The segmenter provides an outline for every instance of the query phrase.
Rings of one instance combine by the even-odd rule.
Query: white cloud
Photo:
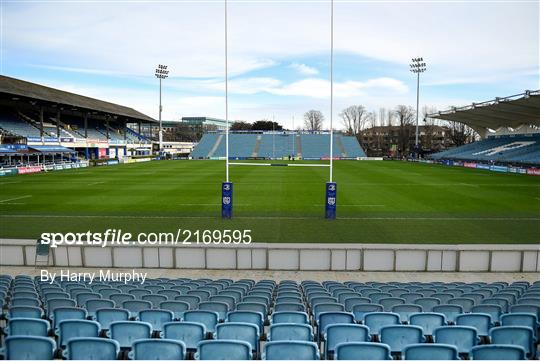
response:
[[[302,63],[293,63],[288,66],[290,67],[298,72],[299,74],[304,75],[308,75],[308,76],[312,75],[316,75],[319,73],[318,69],[314,68]]]
[[[253,77],[251,78],[242,78],[229,80],[228,87],[230,93],[250,95],[265,92],[270,92],[277,86],[281,85],[281,81],[277,79],[268,77]],[[223,80],[218,82],[203,82],[203,86],[206,86],[208,89],[220,91],[225,91],[225,84]]]
[[[156,64],[165,63],[171,67],[171,76],[196,77],[217,77],[224,73],[223,2],[160,2],[158,10],[152,2],[3,2],[4,61],[11,57],[34,64],[36,59],[48,65],[146,75],[151,75]],[[411,57],[420,55],[427,59],[429,76],[435,78],[437,73],[462,77],[509,73],[522,68],[539,68],[538,2],[487,1],[475,2],[346,2],[335,2],[335,52],[345,52],[404,66],[404,73]],[[325,2],[242,1],[229,3],[229,62],[231,75],[236,75],[273,66],[280,60],[329,52],[329,5]],[[506,19],[503,27],[500,23],[501,18]]]
[[[366,91],[382,91],[388,95],[388,93],[407,93],[407,86],[398,80],[390,78],[375,78],[364,82],[358,81],[354,81],[334,82],[334,97],[348,98],[366,95]],[[272,93],[280,95],[289,95],[319,98],[329,98],[330,94],[330,81],[318,78],[308,78],[287,85],[279,88],[275,88],[271,90]]]

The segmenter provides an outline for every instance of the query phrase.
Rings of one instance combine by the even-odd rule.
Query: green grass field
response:
[[[496,173],[435,165],[398,162],[336,161],[334,169],[334,179],[338,184],[338,220],[324,220],[324,189],[328,176],[328,167],[277,167],[231,166],[231,179],[234,183],[234,220],[220,219],[220,188],[225,174],[223,161],[161,161],[7,177],[0,178],[0,238],[36,238],[43,232],[102,232],[109,228],[132,232],[174,232],[178,229],[251,229],[255,242],[420,243],[540,243],[540,178],[532,176]]]

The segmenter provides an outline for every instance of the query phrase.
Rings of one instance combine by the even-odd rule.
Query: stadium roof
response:
[[[84,96],[52,88],[38,84],[25,81],[18,79],[0,75],[0,93],[40,100],[47,102],[94,111],[102,112],[107,114],[131,118],[137,120],[141,120],[155,123],[155,119],[128,107]]]
[[[514,128],[518,128],[522,126],[533,126],[540,127],[540,90],[536,90],[502,98],[496,98],[492,100],[461,107],[454,107],[449,110],[427,115],[428,117],[450,121],[454,121],[466,124],[477,131],[483,137],[490,129],[494,130],[505,127]]]

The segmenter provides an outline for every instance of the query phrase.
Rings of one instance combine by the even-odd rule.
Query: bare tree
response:
[[[370,119],[367,111],[364,106],[360,105],[353,105],[344,109],[339,115],[341,118],[347,135],[359,135],[362,129],[363,130]]]
[[[436,113],[436,107],[423,106],[422,112],[424,123],[423,130],[424,128],[424,135],[422,139],[422,148],[427,149],[432,149],[437,124],[437,120],[428,116],[430,114]]]
[[[399,129],[398,140],[398,145],[401,155],[405,155],[409,153],[410,149],[409,142],[410,137],[412,133],[415,116],[415,111],[413,107],[402,105],[398,105],[393,112],[396,118],[398,125]]]
[[[463,123],[452,121],[448,121],[448,125],[450,129],[450,138],[455,146],[460,146],[473,141],[475,138],[475,134],[474,130]]]
[[[304,114],[304,124],[306,129],[310,131],[320,131],[322,128],[322,124],[324,120],[324,117],[321,111],[315,110],[310,110]]]

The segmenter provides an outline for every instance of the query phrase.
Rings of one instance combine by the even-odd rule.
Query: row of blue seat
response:
[[[85,337],[71,339],[62,355],[67,359],[74,360],[90,359],[101,360],[117,359],[120,354],[120,345],[117,341],[110,339]],[[49,338],[33,336],[14,336],[6,338],[6,349],[2,351],[8,360],[30,360],[35,359],[52,360],[54,356],[55,342]],[[133,342],[131,350],[128,355],[130,359],[141,360],[186,360],[186,346],[182,341],[159,339],[140,339]],[[252,360],[252,350],[249,343],[237,340],[209,340],[199,342],[194,358],[198,360]],[[320,356],[317,343],[303,341],[272,341],[265,344],[262,360],[319,360]],[[364,342],[344,342],[336,346],[334,360],[392,360],[392,350],[390,346],[382,343]],[[402,360],[459,360],[459,349],[455,346],[448,344],[412,344],[402,347]],[[473,360],[525,360],[525,351],[521,346],[501,345],[482,345],[471,348],[471,355]]]
[[[143,287],[128,287],[122,295],[131,296],[120,304],[131,309],[112,308],[117,305],[113,300],[87,298],[81,306],[84,296],[78,302],[67,297],[75,295],[75,298],[86,293],[92,294],[84,284],[72,283],[59,283],[52,287],[32,279],[23,277],[13,279],[0,277],[0,287],[3,283],[7,287],[6,296],[10,305],[20,292],[28,292],[39,302],[46,300],[43,305],[45,313],[39,307],[25,306],[17,306],[9,307],[8,317],[10,323],[24,320],[17,318],[25,314],[15,313],[25,307],[38,310],[36,317],[48,317],[56,328],[63,328],[65,323],[67,329],[75,330],[85,328],[74,326],[78,323],[73,318],[84,319],[89,317],[90,311],[94,311],[90,318],[97,321],[82,321],[92,331],[96,326],[106,329],[114,322],[123,322],[130,325],[122,327],[133,328],[140,323],[150,325],[150,337],[162,337],[164,325],[178,329],[200,321],[205,325],[209,324],[208,333],[215,333],[217,329],[238,334],[237,338],[244,338],[249,340],[253,350],[258,354],[260,350],[259,340],[264,339],[264,326],[269,320],[271,324],[268,337],[271,343],[285,338],[291,341],[319,342],[325,349],[323,356],[330,357],[333,350],[332,344],[336,345],[339,340],[328,342],[327,337],[334,339],[334,333],[342,329],[348,330],[357,326],[368,330],[368,337],[359,342],[380,341],[380,330],[386,327],[395,327],[401,332],[411,332],[408,327],[415,327],[414,319],[423,320],[427,324],[422,326],[422,338],[427,336],[427,341],[434,341],[429,339],[433,332],[426,332],[424,326],[429,326],[432,330],[436,327],[448,324],[445,314],[424,312],[418,313],[412,308],[408,314],[385,313],[383,308],[375,312],[368,310],[360,310],[361,306],[383,306],[379,304],[361,303],[353,306],[353,313],[344,309],[349,299],[372,295],[410,286],[407,294],[431,287],[441,291],[441,287],[447,290],[455,290],[461,287],[463,291],[479,290],[488,291],[488,296],[500,291],[515,291],[517,300],[524,295],[533,295],[539,284],[515,283],[511,285],[505,284],[478,284],[472,285],[435,283],[426,285],[410,284],[362,284],[355,282],[341,284],[336,282],[325,282],[321,284],[311,281],[304,282],[300,285],[291,281],[281,282],[279,285],[272,281],[256,282],[252,280],[235,283],[231,280],[222,280],[221,286],[204,292],[215,293],[219,298],[219,293],[228,290],[233,292],[229,296],[230,305],[225,302],[203,302],[203,306],[207,305],[224,304],[221,315],[211,308],[207,310],[190,310],[186,301],[162,301],[156,306],[161,307],[163,302],[177,303],[184,306],[176,315],[173,311],[155,308],[152,302],[135,298],[130,292]],[[530,306],[536,312],[521,314],[517,313],[504,315],[495,321],[487,314],[472,313],[459,315],[448,323],[457,323],[457,326],[447,327],[452,335],[471,325],[477,336],[488,338],[482,342],[489,342],[489,335],[491,331],[501,332],[508,329],[507,325],[530,326],[533,347],[527,347],[526,353],[534,355],[534,344],[537,331],[537,319],[538,309],[531,305],[512,305],[510,308]],[[152,291],[140,293],[139,297],[151,296],[166,289],[163,285],[167,284],[171,287],[191,284],[195,287],[186,287],[186,292],[195,291],[201,288],[219,284],[211,280],[182,280],[178,282],[163,279],[153,281],[145,287],[153,287]],[[258,297],[261,303],[253,302],[255,306],[262,306],[261,312],[251,310],[229,311],[242,303],[248,306],[250,302],[235,302],[245,300],[246,297]],[[308,312],[295,311],[276,311],[279,305],[290,305],[297,304]],[[94,294],[111,289],[110,285],[93,285]],[[62,348],[66,347],[69,339],[78,336],[74,334],[67,338],[57,335]],[[49,295],[53,295],[59,288],[64,291],[66,298],[54,298],[48,299]],[[391,307],[391,311],[399,307],[408,306],[403,304],[397,304]],[[88,303],[96,303],[96,309],[88,309]],[[194,349],[201,339],[191,343],[190,349]],[[430,321],[442,318],[443,322],[439,324]],[[125,348],[130,348],[132,343],[123,343]],[[503,328],[496,327],[502,319]],[[514,331],[513,335],[528,333]],[[285,321],[288,327],[278,326]],[[90,330],[89,336],[98,336]],[[367,292],[371,289],[377,289],[374,293]],[[228,322],[218,325],[219,320]],[[70,332],[60,330],[57,334]],[[295,301],[281,303],[280,300]],[[515,336],[521,340],[529,338]],[[58,302],[68,304],[52,305]],[[170,322],[174,320],[181,320],[184,322]],[[99,305],[112,307],[99,308]],[[115,318],[119,315],[124,315],[119,319]],[[110,336],[110,332],[101,335]],[[14,329],[9,324],[8,330]],[[499,305],[482,305],[499,307]],[[470,344],[476,345],[474,339]],[[105,320],[109,316],[108,325]],[[356,325],[357,321],[364,325]],[[77,293],[79,287],[82,293]],[[191,297],[200,297],[192,294]],[[180,296],[172,294],[175,298]],[[336,303],[340,301],[346,304]],[[9,337],[19,337],[14,335]]]

